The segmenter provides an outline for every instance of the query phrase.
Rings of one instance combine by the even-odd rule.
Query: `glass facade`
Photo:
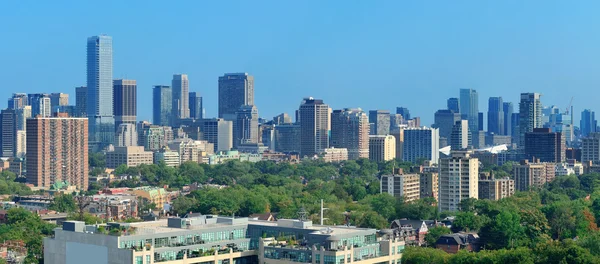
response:
[[[104,35],[89,37],[87,41],[87,99],[86,110],[89,120],[89,141],[91,145],[97,145],[98,149],[101,149],[109,144],[113,144],[114,138],[113,94],[112,43],[112,37]]]

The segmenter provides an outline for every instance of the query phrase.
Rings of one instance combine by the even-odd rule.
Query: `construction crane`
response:
[[[571,107],[572,108],[573,97],[571,97],[570,102],[565,111],[565,114],[568,115],[570,115],[568,114],[572,111]]]

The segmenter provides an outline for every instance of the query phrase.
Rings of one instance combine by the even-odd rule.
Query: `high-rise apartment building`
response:
[[[218,81],[219,88],[218,101],[218,117],[228,120],[235,120],[235,113],[242,105],[254,105],[254,77],[246,73],[227,73],[220,77]]]
[[[301,146],[300,153],[301,157],[317,155],[322,152],[325,148],[329,147],[329,124],[330,117],[329,110],[329,106],[323,103],[323,100],[310,97],[308,98],[304,98],[299,108],[301,136],[300,141]]]
[[[512,133],[513,131],[511,119],[513,114],[513,103],[511,102],[503,102],[502,107],[503,107],[504,121],[504,131],[503,135],[511,136],[513,135]]]
[[[5,158],[15,157],[17,153],[17,117],[15,109],[5,109],[0,111],[0,157],[7,157]]]
[[[437,111],[434,116],[434,123],[433,127],[439,129],[439,134],[440,138],[444,138],[449,140],[452,133],[453,127],[455,126],[456,122],[461,120],[460,113],[449,110],[442,109]]]
[[[490,97],[488,104],[488,120],[487,127],[489,133],[493,133],[497,135],[505,135],[504,120],[504,106],[503,102],[502,97]]]
[[[458,120],[452,128],[452,132],[450,137],[449,144],[452,150],[464,150],[471,146],[471,135],[468,128],[468,120]]]
[[[348,152],[348,159],[355,160],[361,158],[369,158],[369,119],[365,112],[360,109],[353,109],[347,108],[342,110],[334,110],[331,115],[331,146],[337,148],[346,148]]]
[[[86,111],[89,123],[89,143],[93,151],[99,151],[109,145],[114,143],[115,123],[113,109],[113,62],[112,37],[104,35],[92,36],[87,39],[87,96]]]
[[[273,138],[274,142],[274,147],[275,151],[285,153],[300,153],[301,143],[298,139],[301,138],[301,128],[299,124],[284,124],[282,125],[276,125],[274,128],[274,134]]]
[[[203,97],[201,97],[199,93],[195,92],[190,92],[189,95],[189,104],[190,116],[189,116],[191,119],[200,120],[204,118]]]
[[[551,132],[549,128],[534,128],[532,132],[525,133],[525,143],[524,147],[525,155],[529,160],[538,159],[543,162],[549,162],[560,163],[565,161],[566,150],[565,139],[563,134],[559,132]]]
[[[115,126],[117,127],[122,124],[126,123],[129,124],[136,124],[137,114],[137,87],[136,80],[117,79],[113,81],[113,89]]]
[[[28,94],[29,105],[31,106],[32,110],[32,117],[40,116],[43,117],[49,117],[52,115],[51,100],[49,95],[47,94],[39,93],[37,94]]]
[[[11,109],[19,109],[24,107],[25,106],[29,105],[29,102],[27,94],[21,93],[13,93],[12,97],[8,99],[8,108]]]
[[[404,135],[403,154],[402,160],[415,163],[422,159],[429,160],[436,164],[439,162],[439,130],[435,128],[419,127],[421,128],[407,128],[403,130]]]
[[[156,85],[153,89],[153,123],[157,125],[167,126],[172,124],[172,101],[171,97],[172,95],[172,91],[171,87],[162,85]]]
[[[439,196],[438,203],[440,211],[458,211],[462,200],[473,198],[478,199],[478,186],[479,162],[477,158],[470,157],[470,152],[464,151],[451,151],[450,157],[440,159],[439,170]]]
[[[408,108],[402,107],[397,107],[396,110],[396,114],[400,114],[406,120],[410,120],[411,118],[410,112]]]
[[[157,151],[168,145],[168,142],[174,139],[173,131],[172,128],[167,126],[149,125],[148,126],[138,123],[137,132],[138,130],[138,145],[143,146],[146,150],[153,151]]]
[[[416,174],[410,174],[398,173],[400,174],[382,175],[380,181],[380,193],[387,193],[397,198],[403,198],[405,202],[409,202],[417,200],[420,198],[420,175],[415,173]]]
[[[534,128],[541,128],[543,124],[542,123],[542,106],[540,98],[542,96],[538,93],[521,93],[521,100],[519,104],[519,147],[523,148],[525,144],[525,134],[529,132],[533,132]]]
[[[488,178],[480,179],[478,183],[478,199],[498,200],[512,196],[515,192],[515,181],[507,177],[500,179]]]
[[[189,82],[187,74],[174,74],[172,81],[172,114],[175,119],[185,119],[190,117],[189,92]]]
[[[225,151],[231,150],[233,147],[233,126],[232,121],[226,120],[219,118],[214,118],[212,119],[204,119],[201,123],[202,139],[214,144],[214,152]]]
[[[80,87],[76,87],[76,117],[87,117],[87,93],[88,91],[86,86],[82,86]]]
[[[460,113],[460,108],[459,99],[457,98],[449,98],[447,101],[447,110],[448,110],[452,111],[456,113]]]
[[[396,141],[394,136],[390,135],[369,135],[369,159],[373,161],[380,162],[392,160],[396,158]]]
[[[57,108],[58,110],[60,106],[67,106],[69,103],[69,95],[65,93],[52,93],[50,94],[51,106],[51,111],[53,112],[57,112]]]
[[[582,138],[581,151],[581,160],[583,163],[587,163],[591,161],[592,163],[596,164],[600,163],[600,132],[593,132],[589,133],[587,137]]]
[[[390,112],[387,110],[369,110],[369,123],[371,124],[370,135],[388,135],[390,131]]]
[[[421,173],[420,174],[420,199],[424,198],[431,197],[436,199],[437,202],[438,198],[439,188],[439,183],[438,172],[423,172]]]
[[[138,146],[138,133],[136,127],[138,127],[134,124],[128,123],[123,123],[123,124],[118,125],[115,137],[115,146],[120,147]]]
[[[26,105],[21,108],[19,108],[15,109],[16,116],[17,120],[17,130],[20,130],[25,131],[26,127],[26,119],[31,118],[32,116],[32,110],[31,106],[27,105]]]
[[[76,186],[80,190],[87,190],[88,184],[88,118],[81,118],[63,117],[59,115],[59,117],[41,117],[28,119],[26,132],[27,136],[26,156],[27,164],[27,182],[39,187],[48,188],[54,183],[65,182],[72,186]]]
[[[597,121],[595,118],[595,112],[588,109],[585,109],[581,114],[580,126],[581,136],[585,137],[591,133],[597,131]]]
[[[259,143],[258,124],[258,120],[259,116],[257,107],[253,105],[245,105],[240,107],[236,113],[236,118],[233,124],[233,148],[237,149],[240,144],[255,143],[253,144]]]
[[[513,165],[513,178],[515,182],[515,189],[518,191],[526,191],[533,187],[541,188],[545,183],[552,181],[555,177],[555,163],[542,163],[537,160],[531,163],[527,160],[523,160],[517,165]]]
[[[469,129],[472,135],[479,130],[479,119],[478,96],[478,92],[473,89],[460,89],[460,111],[462,119],[468,120]]]

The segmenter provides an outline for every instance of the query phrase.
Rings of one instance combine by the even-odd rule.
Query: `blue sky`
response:
[[[114,78],[130,78],[138,81],[138,120],[151,119],[151,86],[157,84],[169,84],[173,73],[188,73],[190,80],[190,91],[200,92],[204,97],[207,116],[215,116],[217,107],[217,77],[226,72],[247,72],[255,76],[256,104],[262,117],[269,118],[282,112],[293,113],[304,96],[321,98],[335,109],[346,107],[394,110],[396,106],[408,106],[413,116],[420,116],[426,126],[431,124],[435,110],[444,108],[447,97],[458,96],[458,88],[474,88],[480,92],[480,111],[487,111],[487,97],[503,96],[504,100],[517,102],[520,92],[541,92],[543,104],[565,108],[573,95],[576,117],[586,107],[596,111],[600,84],[600,22],[598,1],[474,1],[68,1],[1,1],[0,9],[0,107],[6,107],[6,99],[14,92],[68,92],[74,105],[74,87],[85,84],[85,46],[87,37],[103,33],[113,36],[114,60]]]

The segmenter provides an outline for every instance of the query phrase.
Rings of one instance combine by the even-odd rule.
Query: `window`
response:
[[[135,259],[135,264],[143,264],[143,257],[141,256],[136,256]]]
[[[151,256],[150,255],[146,255],[146,264],[151,264]]]

